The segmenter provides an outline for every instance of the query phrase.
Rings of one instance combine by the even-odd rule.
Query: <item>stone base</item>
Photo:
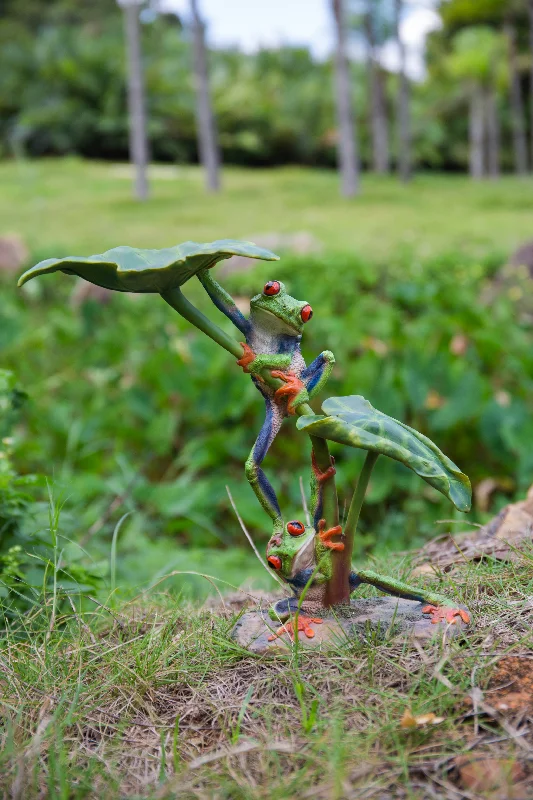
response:
[[[444,622],[433,624],[429,614],[422,614],[423,603],[386,596],[377,598],[352,600],[349,606],[340,606],[330,609],[302,611],[302,615],[318,617],[323,620],[321,624],[311,623],[315,636],[309,639],[304,632],[299,632],[299,642],[306,648],[319,648],[324,644],[340,644],[348,638],[367,638],[372,635],[401,635],[421,640],[427,640],[437,636],[452,637],[468,627],[458,616],[454,624],[448,624]],[[254,653],[263,654],[268,652],[285,651],[292,644],[287,632],[272,641],[267,640],[282,624],[269,618],[268,609],[261,610],[257,609],[245,613],[234,626],[231,636],[238,644]],[[466,611],[466,607],[460,606]]]

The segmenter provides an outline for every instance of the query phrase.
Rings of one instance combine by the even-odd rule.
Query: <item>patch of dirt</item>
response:
[[[533,718],[533,656],[508,656],[500,659],[496,670],[492,677],[487,690],[487,699],[493,707],[502,712],[512,712],[516,714],[526,715]]]
[[[437,570],[446,571],[465,561],[479,560],[486,556],[502,560],[512,560],[517,556],[515,551],[522,543],[533,541],[533,485],[529,490],[525,500],[505,506],[500,513],[486,525],[476,530],[454,534],[448,533],[431,541],[420,550],[417,560],[418,564],[412,574],[431,574]]]
[[[526,775],[526,770],[520,763],[509,759],[493,758],[475,751],[465,756],[455,758],[455,766],[457,770],[458,783],[463,789],[480,794],[484,797],[493,800],[524,800],[528,795],[528,788],[524,782]]]

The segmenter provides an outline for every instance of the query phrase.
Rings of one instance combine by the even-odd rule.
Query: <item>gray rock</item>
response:
[[[303,631],[299,635],[299,642],[303,647],[320,649],[324,645],[335,645],[354,637],[366,639],[370,636],[399,635],[425,641],[436,636],[452,637],[467,627],[458,617],[453,625],[443,622],[433,624],[429,615],[422,613],[423,603],[391,597],[377,598],[352,600],[350,606],[340,606],[333,609],[325,609],[320,612],[308,611],[304,616],[316,616],[322,618],[322,623],[310,623],[315,636],[308,638]],[[267,609],[255,609],[244,614],[234,626],[231,636],[238,644],[256,654],[274,653],[287,650],[291,643],[290,636],[286,633],[270,642],[268,637],[274,634],[281,624],[270,619]]]

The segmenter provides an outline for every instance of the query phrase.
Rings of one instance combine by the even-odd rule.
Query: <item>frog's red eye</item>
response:
[[[312,307],[308,304],[303,307],[301,311],[301,317],[303,322],[305,323],[309,321],[312,317],[313,316],[313,312]]]
[[[277,281],[269,281],[264,285],[263,293],[268,296],[272,296],[277,295],[280,291],[280,283]]]
[[[295,536],[299,536],[303,534],[305,530],[304,525],[300,521],[294,520],[287,524],[287,530],[290,535]]]
[[[278,571],[281,567],[281,559],[277,556],[269,556],[267,560],[270,567]]]

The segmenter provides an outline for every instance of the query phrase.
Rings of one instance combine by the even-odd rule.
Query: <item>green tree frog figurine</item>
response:
[[[319,472],[314,457],[312,458],[311,499],[314,525],[308,526],[298,520],[292,520],[285,525],[282,532],[274,532],[267,546],[267,562],[273,571],[289,585],[294,596],[278,601],[271,610],[271,618],[285,622],[270,640],[287,633],[293,639],[296,633],[293,627],[294,621],[286,622],[297,610],[301,594],[306,589],[303,609],[306,613],[300,613],[298,619],[298,630],[303,631],[309,639],[315,635],[311,624],[323,622],[320,618],[306,616],[323,610],[326,585],[333,575],[332,554],[345,549],[345,543],[340,524],[327,529],[325,519],[321,518],[323,503],[323,486],[329,476]],[[458,616],[465,623],[469,623],[469,615],[464,609],[455,607],[446,597],[368,570],[353,571],[349,572],[349,585],[351,593],[362,584],[369,584],[383,592],[398,597],[424,603],[423,613],[428,614],[434,624],[442,621],[453,623]]]
[[[305,301],[299,301],[289,295],[281,281],[273,280],[266,282],[262,292],[251,299],[249,319],[245,317],[237,307],[233,299],[213,277],[210,270],[206,269],[198,273],[198,277],[216,307],[227,316],[244,336],[243,355],[236,363],[250,374],[255,385],[264,397],[266,408],[265,420],[245,465],[246,476],[259,501],[274,522],[274,534],[283,532],[283,521],[276,494],[261,467],[263,461],[278,432],[285,417],[295,413],[296,406],[313,398],[323,387],[329,378],[335,359],[333,353],[325,350],[307,367],[301,353],[300,346],[304,325],[311,320],[313,313],[311,306]],[[270,388],[262,379],[260,373],[265,368],[271,371],[272,376],[283,380],[283,384],[277,391]]]

